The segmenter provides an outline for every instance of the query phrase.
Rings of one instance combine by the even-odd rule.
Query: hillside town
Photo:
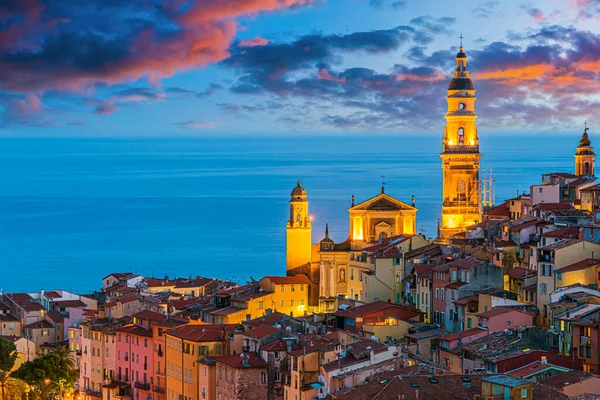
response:
[[[34,288],[28,293],[1,293],[0,301],[0,383],[3,399],[16,397],[137,400],[322,399],[600,399],[600,213],[600,185],[595,176],[595,157],[586,125],[583,134],[574,135],[575,172],[547,172],[529,186],[529,191],[495,205],[489,204],[483,194],[478,163],[481,157],[474,110],[475,90],[466,66],[467,57],[462,46],[456,58],[456,69],[448,90],[448,111],[441,156],[444,179],[442,212],[437,237],[428,238],[417,232],[417,204],[414,196],[407,204],[386,193],[384,185],[374,197],[360,202],[349,194],[349,238],[339,243],[330,238],[328,225],[320,241],[313,244],[308,190],[299,180],[290,195],[286,261],[279,274],[240,284],[207,276],[144,276],[126,271],[109,272],[91,294]]]

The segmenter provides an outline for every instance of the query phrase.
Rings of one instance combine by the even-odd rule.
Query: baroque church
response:
[[[288,275],[306,274],[313,283],[309,289],[309,310],[321,312],[335,311],[341,299],[368,302],[379,300],[405,304],[411,291],[405,285],[406,280],[413,271],[412,265],[419,262],[419,256],[428,252],[440,251],[440,244],[447,244],[453,236],[482,221],[483,212],[480,189],[480,161],[481,157],[475,109],[475,88],[467,66],[467,56],[461,43],[456,59],[455,68],[447,89],[447,108],[442,145],[441,157],[443,184],[442,191],[442,206],[437,238],[433,241],[416,232],[417,210],[414,199],[408,204],[387,194],[383,185],[379,194],[356,205],[353,195],[349,210],[349,229],[347,239],[337,244],[330,238],[327,224],[324,238],[318,243],[312,244],[312,229],[307,192],[299,180],[291,193],[286,241],[286,267]],[[595,155],[588,136],[586,126],[575,155],[576,177],[593,177],[595,172]]]

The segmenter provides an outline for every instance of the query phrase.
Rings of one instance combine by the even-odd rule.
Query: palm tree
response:
[[[57,358],[58,363],[61,368],[67,370],[72,371],[77,369],[76,361],[71,355],[71,353],[67,346],[59,346],[53,350],[52,354],[54,354]]]
[[[10,377],[10,372],[2,370],[0,370],[0,400],[8,400],[13,397],[19,388],[19,383],[17,379]]]

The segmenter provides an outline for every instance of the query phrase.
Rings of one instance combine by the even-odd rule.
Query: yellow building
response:
[[[289,205],[289,210],[290,216],[287,225],[286,248],[286,262],[287,270],[293,269],[300,266],[311,262],[312,248],[312,229],[309,211],[309,205],[306,191],[301,185],[299,180],[297,186],[292,190]]]
[[[301,274],[292,276],[269,276],[265,277],[260,280],[260,286],[263,291],[272,293],[273,311],[279,312],[291,316],[301,316],[309,311],[308,304],[308,295],[310,280],[304,275]]]
[[[231,306],[218,309],[210,312],[213,317],[212,322],[215,324],[238,324],[244,321],[261,317],[265,315],[268,309],[274,310],[276,304],[273,297],[273,292],[264,292],[252,293],[231,298]]]
[[[575,155],[575,170],[576,175],[581,176],[595,176],[595,154],[588,135],[588,128],[586,123],[580,142]]]
[[[600,282],[600,260],[598,259],[587,258],[582,260],[555,270],[556,284],[556,288],[574,285],[576,284],[593,285],[597,286]]]
[[[461,43],[460,50],[456,57],[456,69],[448,87],[446,123],[443,140],[442,158],[443,180],[442,216],[440,231],[441,240],[446,242],[454,234],[464,231],[466,227],[481,222],[479,179],[480,158],[478,133],[476,124],[475,103],[475,89],[467,67],[467,56]]]

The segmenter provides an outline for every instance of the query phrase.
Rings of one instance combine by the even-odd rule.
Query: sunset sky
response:
[[[600,110],[600,0],[495,1],[395,0],[5,0],[0,3],[0,134],[50,136],[60,135],[121,136],[193,135],[203,136],[368,133],[441,133],[447,85],[462,32],[478,96],[479,126],[491,132],[580,132],[586,118],[594,130]]]

